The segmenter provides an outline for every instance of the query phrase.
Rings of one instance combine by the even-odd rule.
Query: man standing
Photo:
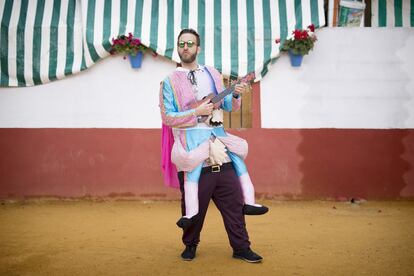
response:
[[[162,82],[160,96],[160,106],[163,123],[173,128],[175,139],[183,145],[186,150],[190,151],[204,145],[206,141],[225,134],[223,126],[208,126],[200,120],[201,116],[208,116],[212,114],[214,108],[213,104],[206,101],[194,108],[190,108],[195,103],[212,92],[219,93],[224,89],[221,75],[216,69],[198,65],[196,58],[200,51],[200,37],[194,29],[183,29],[178,36],[177,47],[179,56],[181,60],[181,67],[179,67]],[[195,184],[187,185],[187,183],[196,183],[198,186],[196,190],[198,194],[198,215],[194,219],[189,227],[184,229],[182,240],[186,247],[180,256],[185,260],[195,259],[196,249],[200,239],[200,234],[210,199],[213,199],[223,218],[226,230],[233,252],[233,257],[250,262],[260,262],[263,258],[251,250],[243,212],[244,201],[240,184],[231,157],[227,156],[221,166],[216,165],[210,166],[206,163],[190,173],[182,171],[178,172],[178,176],[182,195],[181,203],[183,216],[185,215],[185,205],[190,203],[184,200],[184,193],[190,193]],[[233,94],[230,94],[224,98],[221,107],[228,111],[239,109],[241,99],[240,94],[246,89],[242,86],[237,86]],[[187,179],[196,179],[192,182]]]

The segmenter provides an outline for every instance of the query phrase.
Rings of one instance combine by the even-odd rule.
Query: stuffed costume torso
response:
[[[195,114],[195,109],[189,107],[196,103],[210,88],[215,95],[224,90],[223,80],[221,74],[215,69],[211,67],[199,67],[198,70],[204,70],[204,80],[201,80],[203,87],[197,87],[192,84],[189,78],[189,70],[178,68],[168,77],[162,83],[160,98],[160,106],[163,123],[173,128],[175,142],[180,142],[183,147],[186,151],[190,151],[198,147],[212,136],[219,137],[228,136],[223,127],[213,127],[209,126],[204,123],[199,123]],[[240,97],[238,100],[229,93],[222,101],[220,106],[223,110],[228,111],[236,110],[240,108]],[[232,152],[228,151],[229,157],[233,163],[238,177],[248,171],[247,170],[243,160],[239,156]],[[198,182],[203,165],[202,161],[193,170],[186,173],[186,178],[192,182]],[[202,95],[197,95],[197,92],[202,93]],[[210,84],[207,83],[210,78]]]

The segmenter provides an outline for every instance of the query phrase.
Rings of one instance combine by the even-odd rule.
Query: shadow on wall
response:
[[[414,130],[412,129],[411,129],[408,135],[404,137],[402,141],[405,148],[405,150],[402,156],[402,158],[411,164],[414,164]],[[410,198],[414,198],[414,170],[412,165],[410,170],[406,171],[403,177],[405,181],[407,184],[402,191],[401,194],[402,197]]]

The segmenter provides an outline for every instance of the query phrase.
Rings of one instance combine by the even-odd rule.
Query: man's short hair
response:
[[[196,39],[197,41],[196,42],[197,46],[200,46],[200,38],[198,33],[193,29],[189,28],[184,28],[186,29],[182,29],[177,38],[177,43],[178,43],[180,36],[186,33],[189,33],[194,35],[195,37],[196,35]]]

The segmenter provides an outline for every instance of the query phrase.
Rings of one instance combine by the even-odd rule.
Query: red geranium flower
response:
[[[293,34],[295,39],[301,39],[302,33],[302,31],[297,29],[296,29],[291,33]]]
[[[308,29],[312,32],[316,31],[315,30],[315,28],[314,24],[312,24],[308,26]]]
[[[301,34],[301,39],[307,39],[308,37],[309,36],[307,31],[305,30],[303,30]]]
[[[299,29],[295,29],[292,33],[292,37],[287,39],[283,41],[283,43],[280,48],[281,51],[289,51],[295,54],[305,55],[309,53],[309,51],[313,49],[314,44],[317,40],[316,36],[314,33],[315,27],[312,23],[306,30]],[[280,38],[275,40],[277,44],[281,42]]]

